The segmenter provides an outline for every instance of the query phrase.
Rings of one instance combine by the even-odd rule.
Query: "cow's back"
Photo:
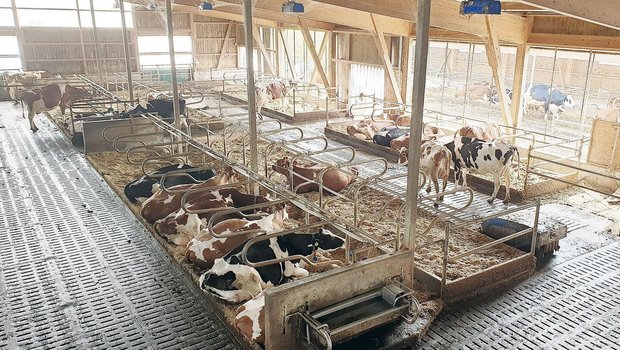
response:
[[[50,85],[44,86],[41,90],[41,97],[43,101],[46,108],[49,109],[56,107],[60,102],[62,98],[62,93],[59,85],[53,84],[55,85]]]

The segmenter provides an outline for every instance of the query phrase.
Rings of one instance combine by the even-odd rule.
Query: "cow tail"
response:
[[[22,116],[25,120],[26,116],[25,118],[25,113],[24,104],[23,97],[20,97],[20,101],[22,110]]]
[[[446,153],[448,157],[448,161],[446,163],[446,173],[445,173],[449,179],[451,162],[452,160],[452,153],[448,148],[444,146],[444,148],[447,153]]]
[[[520,177],[520,157],[518,148],[515,145],[514,149],[517,157],[516,156],[517,166],[517,179],[521,178]]]

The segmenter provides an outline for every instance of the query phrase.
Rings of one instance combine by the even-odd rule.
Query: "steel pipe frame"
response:
[[[96,21],[95,17],[94,4],[94,0],[89,0],[90,7],[90,11],[91,19],[93,27],[93,40],[95,48],[95,54],[97,73],[98,78],[100,83],[103,83],[103,79],[100,61],[100,54],[98,40]],[[121,14],[124,16],[124,13]]]
[[[328,146],[328,142],[327,138],[320,136],[311,137],[295,140],[290,140],[272,141],[266,148],[264,152],[264,168],[265,176],[270,177],[269,172],[268,157],[271,153],[274,150],[282,148],[285,148],[286,145],[295,145],[299,143],[307,142],[317,140],[324,140],[324,146],[322,150],[326,150]]]
[[[309,230],[321,227],[326,226],[328,222],[320,221],[319,222],[305,225],[294,228],[281,231],[275,231],[269,232],[263,231],[264,233],[252,238],[245,243],[241,253],[242,259],[246,265],[254,268],[266,266],[287,261],[302,260],[314,268],[319,268],[323,266],[336,265],[340,267],[344,266],[344,263],[338,260],[330,260],[317,263],[313,262],[305,256],[301,255],[291,255],[286,257],[271,259],[259,262],[252,262],[248,260],[247,254],[250,248],[256,243],[278,237],[304,230]],[[241,231],[245,233],[249,231]]]
[[[453,223],[449,222],[446,223],[444,239],[442,241],[443,256],[442,267],[442,273],[440,295],[442,298],[445,292],[445,288],[447,284],[447,263],[452,263],[457,259],[477,252],[484,249],[489,249],[513,238],[527,234],[531,232],[532,234],[531,249],[529,255],[534,256],[537,239],[538,224],[540,205],[540,200],[514,209],[507,210],[484,217],[479,218],[463,223],[454,225]],[[481,222],[488,219],[495,218],[503,216],[520,211],[529,209],[535,206],[534,227],[521,231],[520,232],[494,241],[472,249],[468,251],[450,259],[449,254],[449,242],[450,232],[457,228],[462,228],[466,225],[477,222]],[[509,262],[519,258],[517,257],[507,262]]]
[[[160,150],[165,151],[169,154],[172,154],[172,149],[165,148],[165,146],[169,146],[178,145],[181,141],[172,141],[168,142],[150,144],[146,144],[137,146],[130,147],[126,152],[125,150],[127,162],[132,165],[141,165],[142,161],[138,162],[132,161],[130,155],[140,149],[143,149],[148,152],[153,152],[158,155],[160,155],[156,149],[148,149],[151,147],[162,147]]]
[[[119,0],[120,11],[121,19],[121,24],[123,40],[124,54],[126,70],[128,77],[127,76],[128,83],[129,99],[133,101],[134,100],[133,91],[132,79],[131,74],[131,65],[129,48],[128,41],[128,35],[127,31],[125,15],[124,6],[124,0]]]
[[[167,159],[174,159],[181,160],[184,164],[188,164],[188,157],[195,155],[200,155],[200,153],[194,152],[187,152],[183,153],[173,153],[167,154],[148,157],[144,159],[141,165],[141,168],[144,175],[150,176],[145,169],[146,166],[149,162],[154,163],[166,163],[175,164],[170,162],[155,162],[158,161],[163,161]]]
[[[122,140],[127,143],[139,143],[143,145],[147,145],[147,143],[139,139],[131,139],[140,136],[154,136],[159,135],[164,137],[165,139],[165,134],[164,134],[160,132],[150,132],[146,133],[139,133],[135,134],[123,135],[116,137],[113,141],[113,147],[116,152],[120,153],[124,153],[126,151],[120,150],[117,146],[118,142]],[[125,141],[124,140],[124,139],[129,139]]]
[[[221,210],[230,209],[232,208],[228,207],[216,208],[200,209],[194,210],[187,207],[187,203],[189,196],[199,193],[209,192],[218,190],[222,189],[226,189],[250,185],[257,184],[261,184],[254,180],[247,180],[249,181],[244,181],[206,187],[202,188],[192,189],[186,190],[181,198],[181,208],[188,214],[203,214],[216,212]],[[248,215],[241,213],[240,214],[245,217],[252,216],[257,216],[254,214]]]
[[[126,128],[128,126],[126,125],[110,125],[105,127],[102,131],[102,135],[105,140],[109,142],[113,142],[114,140],[115,139],[111,139],[106,136],[106,131],[110,129],[122,128]],[[148,126],[153,125],[153,123],[149,121],[145,121],[144,119],[139,119],[139,120],[132,118],[130,118],[131,121],[138,120],[131,126]],[[130,134],[133,135],[142,135],[140,134]],[[162,133],[157,133],[162,135],[164,134]],[[131,136],[129,135],[122,135],[125,136]]]
[[[189,185],[197,185],[205,183],[210,180],[198,180],[189,174],[189,172],[194,171],[219,170],[223,167],[220,166],[218,169],[218,165],[214,162],[207,165],[205,165],[202,167],[190,169],[181,169],[172,171],[162,175],[159,175],[160,179],[160,188],[165,192],[169,194],[184,194],[191,190],[185,189],[173,189],[176,185],[171,187],[165,186],[165,180],[171,177],[186,177],[191,179],[196,182]],[[158,175],[152,175],[155,177]]]
[[[230,232],[223,232],[217,235],[213,230],[214,226],[214,222],[220,217],[227,214],[237,213],[241,213],[245,211],[264,208],[268,207],[272,207],[276,205],[292,203],[290,198],[284,198],[275,200],[263,203],[260,203],[242,207],[236,208],[228,208],[224,210],[220,210],[210,217],[207,224],[207,230],[212,237],[220,239],[252,234],[262,234],[267,232],[261,229],[255,229],[242,231]]]

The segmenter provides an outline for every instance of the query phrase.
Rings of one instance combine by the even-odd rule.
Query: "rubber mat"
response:
[[[17,349],[233,349],[242,348],[227,328],[212,312],[200,294],[200,290],[175,266],[150,234],[133,216],[83,157],[45,117],[35,119],[41,130],[33,135],[18,109],[12,107],[10,103],[0,103],[0,348]]]
[[[420,349],[620,349],[620,243],[616,242],[546,271],[531,278],[514,288],[491,298],[472,300],[455,309],[445,311],[437,318],[427,334],[421,340]]]

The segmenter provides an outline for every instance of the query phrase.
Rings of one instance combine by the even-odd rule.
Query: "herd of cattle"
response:
[[[543,113],[546,119],[550,117],[554,119],[558,119],[559,113],[567,109],[571,109],[577,107],[572,96],[564,93],[558,89],[545,84],[532,84],[523,92],[524,100],[524,107],[527,112],[539,112]],[[496,87],[487,82],[474,83],[467,89],[467,98],[474,101],[489,102],[495,104],[499,103],[499,93]],[[512,102],[512,90],[506,89],[505,95],[508,99],[510,105]],[[460,92],[456,94],[457,99],[465,96],[465,92]]]
[[[72,86],[68,84],[55,83],[41,86],[37,84],[37,79],[58,79],[62,77],[45,71],[31,71],[14,73],[5,72],[3,76],[5,84],[8,88],[11,99],[17,103],[21,101],[26,109],[32,132],[39,130],[33,120],[37,114],[46,113],[59,107],[63,116],[68,107],[78,100],[88,99],[94,97],[85,89]],[[291,88],[297,84],[289,79],[272,79],[270,80],[257,82],[255,87],[256,99],[256,109],[259,115],[266,104],[276,100],[280,100],[283,108],[287,98],[291,93]],[[156,113],[164,119],[169,119],[174,117],[172,101],[170,95],[163,93],[148,93],[146,97],[146,108],[139,105],[133,110],[123,115],[133,115],[147,112]],[[181,115],[185,114],[185,100],[181,99],[179,101]]]
[[[506,190],[504,202],[510,201],[510,193],[511,171],[513,161],[517,161],[518,169],[519,157],[518,148],[511,145],[500,137],[500,130],[498,124],[488,122],[485,128],[470,126],[464,127],[458,130],[453,137],[447,136],[439,129],[426,124],[422,133],[421,146],[420,169],[430,179],[426,191],[431,192],[431,181],[434,186],[436,193],[440,193],[438,179],[443,179],[442,193],[446,188],[451,165],[454,167],[455,183],[467,186],[466,173],[485,174],[491,174],[493,178],[494,190],[492,195],[488,202],[492,203],[495,199],[501,186],[501,177],[504,177]],[[387,147],[394,151],[399,152],[399,164],[408,165],[408,152],[410,137],[409,128],[401,128],[395,125],[395,118],[391,117],[384,120],[376,119],[362,120],[347,127],[347,134],[363,140],[371,140],[376,144]]]
[[[201,288],[222,300],[231,303],[247,302],[238,310],[237,324],[243,333],[253,340],[261,342],[264,325],[262,292],[270,286],[280,284],[290,279],[308,276],[308,271],[298,265],[297,261],[287,261],[254,268],[245,264],[241,252],[246,242],[258,236],[283,230],[290,208],[279,201],[273,202],[269,196],[257,196],[240,191],[233,185],[239,182],[239,175],[230,167],[219,171],[197,169],[185,164],[175,164],[161,168],[126,185],[123,192],[130,202],[141,205],[140,215],[154,227],[155,231],[172,244],[184,247],[186,260],[202,273],[199,282]],[[345,240],[322,227],[319,231],[294,233],[257,242],[247,250],[246,260],[255,263],[297,255],[313,258],[320,254],[343,254]],[[304,184],[304,177],[313,179],[326,168],[319,166],[303,167],[292,163],[286,157],[279,160],[272,166],[272,170],[285,175],[287,179],[291,168],[297,174],[289,185],[299,193],[320,191],[317,184]],[[340,171],[331,169],[323,173],[323,184],[329,190],[339,192],[355,180],[356,169],[351,168]],[[260,204],[262,209],[247,210],[243,208]],[[164,174],[168,174],[162,184],[160,180]],[[178,176],[179,171],[189,175]]]

